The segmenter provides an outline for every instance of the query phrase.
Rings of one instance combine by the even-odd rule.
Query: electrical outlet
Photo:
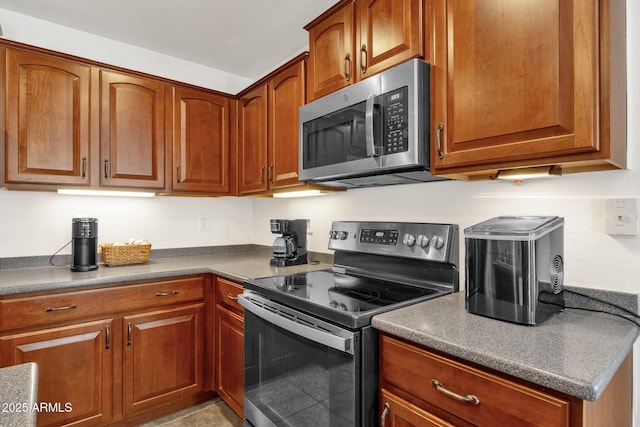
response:
[[[638,236],[638,214],[637,199],[633,198],[620,198],[618,199],[606,199],[605,219],[606,233],[612,235]]]
[[[198,221],[199,227],[199,231],[208,231],[209,229],[211,218],[210,216],[199,216]]]

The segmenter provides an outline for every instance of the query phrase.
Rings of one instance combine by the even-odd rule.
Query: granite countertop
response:
[[[35,426],[37,411],[32,410],[37,403],[38,366],[34,363],[26,363],[0,369],[0,403],[2,406],[0,409],[0,425],[4,427],[18,427]]]
[[[311,263],[297,266],[283,267],[269,266],[270,254],[270,250],[226,251],[222,249],[213,253],[194,255],[190,252],[177,256],[170,256],[154,258],[153,253],[149,263],[110,267],[101,264],[97,270],[85,272],[71,272],[68,265],[57,267],[52,266],[24,268],[0,269],[0,298],[24,294],[73,290],[96,287],[115,286],[135,281],[159,279],[178,276],[211,273],[233,280],[241,282],[246,279],[271,276],[329,268],[331,264],[319,263]]]
[[[586,312],[573,309],[566,309],[537,326],[524,326],[487,318],[466,312],[464,305],[464,293],[456,293],[375,316],[372,322],[373,326],[382,331],[478,364],[584,400],[596,401],[631,349],[639,333],[639,328],[632,323],[609,314]]]

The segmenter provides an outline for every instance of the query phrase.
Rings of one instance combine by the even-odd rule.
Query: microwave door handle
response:
[[[367,157],[377,157],[378,155],[375,145],[375,135],[374,131],[375,123],[374,117],[375,99],[376,97],[373,95],[369,95],[366,100],[365,109],[365,139],[366,153]]]

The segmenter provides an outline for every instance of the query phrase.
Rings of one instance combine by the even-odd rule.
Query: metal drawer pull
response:
[[[132,325],[133,324],[129,323],[127,325],[127,346],[131,346],[132,344]]]
[[[74,309],[78,308],[77,307],[77,305],[73,304],[73,305],[58,307],[51,307],[45,308],[45,312],[53,312],[64,311]]]
[[[445,124],[441,123],[438,126],[436,136],[436,148],[438,156],[440,159],[444,158],[444,153],[442,149],[442,139],[441,141],[443,130],[444,132],[444,125]]]
[[[383,411],[381,415],[380,425],[381,427],[385,427],[386,418],[390,410],[390,406],[388,402],[385,402]]]
[[[448,390],[436,379],[431,379],[431,383],[434,388],[439,392],[447,396],[460,401],[473,404],[474,405],[478,405],[481,401],[474,395],[469,395],[463,396]]]
[[[228,292],[227,297],[228,298],[232,300],[238,300],[238,297],[237,296],[233,296],[230,292],[229,294]]]
[[[110,328],[111,327],[107,326],[105,328],[105,344],[106,350],[109,350],[110,348],[111,334]]]
[[[176,289],[172,291],[158,292],[154,295],[157,297],[161,297],[177,295],[179,293]]]
[[[349,71],[350,67],[350,63],[351,57],[349,53],[347,53],[344,59],[344,73],[346,81],[349,81],[350,79],[350,75]]]

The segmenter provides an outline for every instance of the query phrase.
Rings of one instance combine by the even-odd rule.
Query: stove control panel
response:
[[[332,224],[329,238],[329,249],[393,256],[443,262],[452,262],[458,260],[458,225],[452,224],[419,223],[399,222],[373,222],[337,221]]]

